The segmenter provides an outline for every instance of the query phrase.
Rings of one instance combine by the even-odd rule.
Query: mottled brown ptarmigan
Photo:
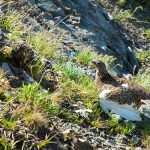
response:
[[[96,60],[92,62],[95,64],[95,65],[97,69],[95,81],[95,84],[98,89],[100,93],[99,95],[100,101],[101,106],[105,113],[106,112],[107,114],[111,113],[109,111],[113,112],[123,118],[133,121],[141,121],[140,112],[142,106],[146,106],[149,110],[150,106],[150,93],[143,87],[139,85],[138,85],[131,81],[123,78],[117,78],[109,74],[104,63],[100,60]],[[150,117],[150,111],[148,114],[147,112],[147,117]]]

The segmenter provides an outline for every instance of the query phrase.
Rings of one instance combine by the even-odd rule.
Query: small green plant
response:
[[[148,90],[150,91],[150,69],[147,67],[150,59],[150,51],[148,50],[149,51],[144,51],[136,52],[136,57],[138,58],[142,65],[142,68],[138,73],[133,79],[133,81],[137,83],[138,84],[142,85],[143,86]]]
[[[1,80],[4,76],[5,75],[3,70],[1,68],[0,71],[0,82]]]
[[[83,86],[84,87],[86,87],[90,89],[94,88],[95,84],[94,86],[94,79],[91,77],[86,75],[82,75],[84,76],[81,76],[79,80],[79,84]]]
[[[99,128],[103,127],[103,125],[101,123],[100,119],[98,119],[91,122],[92,127],[93,126]]]
[[[40,81],[42,77],[42,75],[45,75],[43,74],[42,74],[44,70],[45,65],[44,61],[43,63],[41,59],[37,60],[39,61],[36,61],[34,65],[33,64],[29,64],[29,67],[30,73],[33,79],[38,80],[36,81]],[[27,63],[26,65],[28,65]]]
[[[10,130],[14,130],[17,126],[16,121],[16,119],[10,118],[11,119],[3,118],[2,120],[2,124],[3,128]]]
[[[64,118],[69,121],[75,123],[79,125],[81,125],[83,121],[83,119],[78,119],[80,118],[76,115],[74,115],[66,109],[62,109],[64,110],[61,110],[59,116],[62,116],[60,117]]]
[[[138,124],[138,126],[137,126],[140,130],[141,135],[142,139],[142,142],[144,146],[148,149],[150,149],[150,125],[149,127],[150,120],[149,122],[148,118],[143,117],[143,119],[142,124]]]
[[[24,87],[20,88],[20,92],[21,94],[19,96],[19,100],[23,102],[28,102],[26,101],[31,100],[33,102],[39,103],[42,102],[43,98],[46,98],[47,94],[47,92],[43,91],[42,93],[41,90],[39,88],[39,84],[35,83],[35,84],[24,85],[22,86]]]
[[[136,127],[134,123],[132,123],[127,120],[123,121],[125,122],[120,122],[119,120],[115,118],[112,118],[108,120],[108,126],[111,127],[111,132],[110,130],[111,133],[115,131],[115,132],[119,132],[124,135],[129,135],[135,131],[135,127]]]
[[[144,51],[136,52],[136,56],[142,64],[147,63],[148,60],[149,62],[150,58],[150,50],[146,51]]]
[[[132,134],[135,130],[135,126],[136,128],[135,124],[128,121],[126,121],[122,124],[120,124],[116,127],[116,131],[119,131],[121,134],[126,135],[131,135],[131,132]]]
[[[125,10],[123,11],[123,10],[118,13],[113,15],[113,18],[118,22],[120,22],[124,20],[129,20],[133,18],[133,13],[129,10]]]
[[[10,140],[12,141],[10,142],[6,135],[2,135],[4,136],[0,137],[0,149],[3,150],[10,150],[15,149],[15,146],[18,141],[15,142],[14,140]]]
[[[45,139],[37,143],[37,147],[40,149],[46,147],[48,144],[53,143],[53,139],[56,135],[52,136],[53,137],[46,136]]]
[[[71,79],[71,80],[75,80],[76,81],[77,79],[77,82],[80,78],[81,76],[82,78],[83,74],[82,70],[73,63],[71,62],[67,62],[67,65],[66,63],[62,70],[63,73],[65,77]]]
[[[10,31],[11,33],[10,32],[9,37],[11,40],[15,40],[17,41],[21,40],[22,37],[26,30],[28,30],[24,24],[22,22],[24,16],[19,13],[16,11],[11,12],[8,8],[8,11],[4,17],[0,18],[0,28],[2,28]]]
[[[20,91],[17,97],[17,99],[23,103],[24,104],[22,110],[21,109],[23,116],[28,123],[35,122],[39,120],[39,122],[44,122],[42,123],[46,124],[46,115],[44,115],[45,113],[49,115],[49,117],[53,117],[57,115],[59,110],[58,106],[53,105],[50,99],[50,97],[47,91],[41,89],[39,85],[40,84],[34,83],[36,84],[23,85],[23,87],[18,91]]]
[[[108,124],[110,127],[114,127],[118,126],[119,122],[119,120],[115,118],[111,118],[108,120]]]
[[[25,112],[23,118],[24,119],[26,124],[29,125],[35,124],[39,126],[46,126],[48,124],[48,120],[46,115],[44,113],[40,112],[39,113],[37,109],[33,110],[35,111]],[[26,107],[25,109],[27,110]]]
[[[127,0],[117,0],[117,5],[122,6],[126,3]]]
[[[81,52],[78,52],[77,56],[77,60],[80,64],[81,63],[85,65],[89,65],[92,60],[97,57],[97,56],[96,52],[91,51],[91,48],[87,47],[88,48],[84,48]]]
[[[144,87],[148,90],[150,91],[150,70],[148,69],[144,69],[140,71],[136,76],[137,77],[134,77],[133,81],[138,84],[143,86]]]
[[[18,14],[20,13],[17,13],[15,10],[15,12],[11,13],[13,12],[7,12],[7,14],[3,17],[0,18],[0,27],[8,30],[13,30],[17,24],[18,22],[19,24],[18,20],[21,20],[22,17]]]
[[[35,33],[37,32],[32,32],[27,36],[26,41],[26,42],[34,47],[39,53],[40,54],[45,57],[49,59],[55,58],[57,55],[57,58],[59,54],[58,51],[60,47],[61,46],[60,41],[59,39],[55,40],[57,39],[52,39],[50,38],[51,36],[49,32],[45,33],[39,32]]]

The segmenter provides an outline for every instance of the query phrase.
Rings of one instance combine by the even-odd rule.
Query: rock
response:
[[[35,82],[26,72],[27,71],[23,71],[22,74],[22,76],[25,81],[26,82],[31,84]]]
[[[4,71],[8,76],[12,76],[13,74],[8,64],[9,63],[3,62],[2,64],[2,68]]]
[[[35,0],[26,0],[31,7],[32,5],[32,7],[36,5]]]
[[[106,138],[106,135],[104,131],[103,131],[101,132],[100,133],[100,137],[105,138]]]
[[[123,144],[127,145],[128,144],[128,140],[126,136],[118,134],[116,138],[116,140],[120,143],[118,144]]]
[[[49,20],[48,22],[47,20],[48,27],[53,28],[55,24],[53,20]]]
[[[112,114],[111,117],[117,120],[121,120],[121,116],[114,114]]]
[[[23,23],[29,24],[27,25],[32,26],[33,30],[36,32],[40,31],[41,27],[37,21],[30,17],[26,17],[23,21],[25,22]]]
[[[75,131],[71,129],[66,129],[63,133],[63,135],[68,135],[72,133],[73,132]]]
[[[135,150],[148,150],[146,148],[136,147]]]
[[[105,145],[109,145],[113,147],[116,145],[116,140],[114,139],[109,139],[104,142]]]
[[[59,144],[57,146],[58,148],[56,149],[61,150],[68,150],[68,145],[66,143],[65,145],[59,142],[60,143],[56,143]]]
[[[55,17],[58,16],[65,17],[65,14],[63,10],[61,9],[63,8],[58,7],[51,1],[46,1],[40,0],[39,2],[41,3],[38,3],[38,7],[40,7],[42,9],[46,12],[50,12],[54,18]]]
[[[132,141],[134,144],[138,144],[141,139],[141,138],[136,135],[133,135],[132,137]]]
[[[82,150],[94,150],[94,149],[89,143],[89,142],[83,139],[79,138],[80,139],[76,139],[76,141],[74,143],[75,149]]]
[[[145,104],[143,105],[139,108],[139,110],[143,115],[144,113],[144,116],[150,117],[150,106],[149,108],[150,103],[149,105]]]
[[[128,43],[125,38],[122,38],[122,36],[114,27],[111,21],[112,18],[103,8],[93,1],[88,0],[84,0],[84,2],[77,0],[76,1],[72,0],[65,1],[63,0],[39,0],[37,1],[36,2],[37,7],[38,5],[38,13],[40,17],[39,22],[43,22],[48,27],[52,28],[55,21],[53,18],[60,18],[58,22],[59,27],[64,29],[70,32],[73,38],[78,38],[76,37],[82,36],[84,41],[86,41],[86,43],[91,44],[95,47],[96,47],[98,52],[116,57],[116,61],[111,68],[113,68],[116,73],[117,71],[117,75],[122,76],[123,73],[131,73],[132,75],[134,68],[136,73],[140,66],[131,49],[127,44]],[[53,19],[47,20],[43,14],[50,15],[52,15]],[[27,0],[33,5],[35,4],[34,0]],[[136,70],[135,68],[136,65]]]
[[[80,114],[81,116],[81,117],[85,118],[88,117],[89,113],[93,112],[92,111],[91,109],[77,109],[79,110],[75,110],[75,112]]]
[[[6,40],[8,40],[8,39],[5,33],[0,29],[0,47],[1,49],[3,45],[6,44]]]

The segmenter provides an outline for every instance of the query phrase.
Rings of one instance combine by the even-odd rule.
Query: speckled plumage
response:
[[[116,104],[123,105],[133,105],[137,108],[140,108],[145,99],[150,105],[150,93],[143,87],[137,84],[136,84],[130,80],[129,80],[122,78],[117,78],[109,74],[104,63],[102,61],[98,60],[92,62],[96,65],[97,69],[95,80],[95,84],[100,93],[103,91],[110,91],[105,93],[105,98],[101,98],[104,100],[116,102]]]

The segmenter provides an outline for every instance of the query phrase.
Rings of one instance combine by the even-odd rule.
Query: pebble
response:
[[[136,135],[133,135],[132,138],[132,140],[134,144],[138,144],[141,139],[141,138]]]
[[[12,70],[10,68],[8,64],[9,63],[3,62],[2,64],[2,68],[7,75],[9,76],[13,76]]]

